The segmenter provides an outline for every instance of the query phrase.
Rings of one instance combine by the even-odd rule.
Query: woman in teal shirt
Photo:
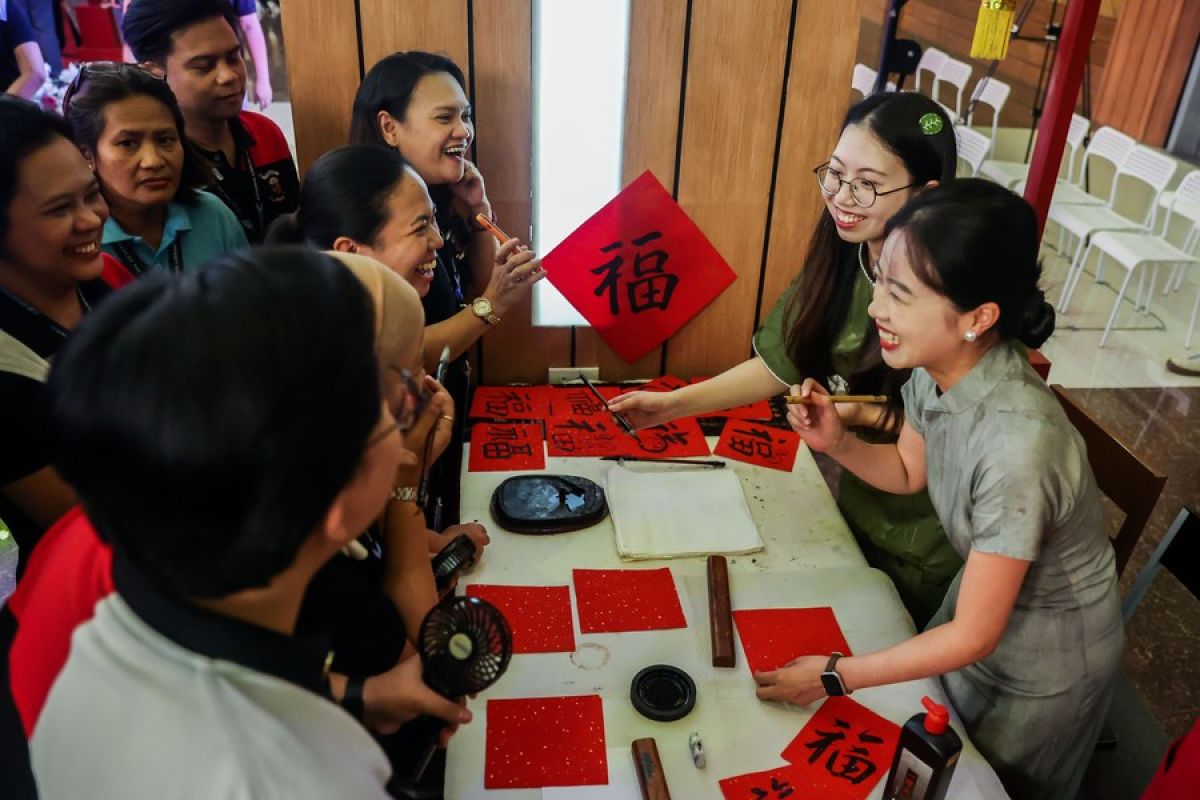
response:
[[[137,65],[84,65],[66,98],[65,111],[76,142],[92,166],[111,212],[101,242],[103,250],[118,259],[136,276],[152,270],[193,271],[220,254],[248,245],[243,229],[229,209],[214,196],[198,189],[210,181],[211,175],[184,136],[184,120],[166,80]]]
[[[807,377],[816,377],[836,393],[887,394],[892,402],[884,407],[849,405],[838,408],[845,422],[870,441],[893,440],[902,416],[899,390],[908,373],[891,370],[881,360],[878,336],[866,313],[872,290],[871,266],[878,260],[888,219],[915,193],[954,177],[957,156],[953,127],[939,104],[916,93],[880,93],[866,98],[849,109],[839,140],[828,162],[814,169],[827,209],[818,222],[798,278],[776,304],[753,340],[756,356],[710,380],[670,393],[629,393],[612,402],[613,409],[627,413],[638,426],[655,425],[677,417],[703,413],[768,398]],[[918,628],[923,625],[938,607],[962,560],[947,543],[927,495],[900,496],[872,489],[847,472],[840,481],[838,504],[870,564],[889,574]]]

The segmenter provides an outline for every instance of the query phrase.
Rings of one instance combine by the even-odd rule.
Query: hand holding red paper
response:
[[[828,452],[837,448],[846,434],[838,413],[832,402],[828,400],[828,392],[815,379],[807,378],[801,386],[791,386],[791,394],[803,397],[815,396],[815,402],[788,405],[787,419],[792,428],[811,449],[817,452]]]
[[[543,263],[550,280],[618,355],[632,363],[664,342],[708,305],[737,278],[735,273],[649,170],[641,175],[545,256]]]
[[[783,702],[805,706],[826,696],[820,677],[828,658],[827,656],[801,656],[780,669],[764,672],[756,672],[753,676],[757,685],[756,694],[760,700]]]

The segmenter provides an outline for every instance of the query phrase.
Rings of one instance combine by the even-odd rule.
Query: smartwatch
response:
[[[852,691],[847,689],[841,676],[836,669],[837,661],[845,655],[835,651],[830,657],[820,677],[825,692],[828,697],[850,695]]]
[[[494,313],[493,307],[491,303],[486,297],[480,296],[473,301],[470,307],[474,314],[490,326],[494,326],[500,322],[500,317]]]

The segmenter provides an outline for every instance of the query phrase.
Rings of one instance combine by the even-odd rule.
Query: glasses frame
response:
[[[160,67],[149,62],[138,63],[107,61],[94,61],[82,63],[63,96],[62,109],[64,117],[68,113],[71,101],[75,95],[82,87],[86,79],[98,75],[105,75],[122,76],[132,69],[137,69],[157,79],[165,81],[166,77],[165,71]]]
[[[370,448],[384,440],[395,431],[402,435],[410,431],[422,414],[433,396],[418,384],[410,370],[398,370],[406,388],[405,411],[400,418],[396,419],[383,430],[372,435],[367,441],[366,448]],[[410,406],[408,401],[410,397],[416,399]]]
[[[834,191],[830,192],[826,187],[821,172],[831,173],[833,169],[830,162],[826,162],[812,169],[814,175],[823,194],[829,197],[837,196],[843,186],[849,186],[851,199],[858,208],[869,208],[873,206],[879,197],[886,196],[907,189],[913,188],[921,184],[917,182],[881,192],[874,183],[864,178],[855,178],[848,180],[837,178],[839,185]],[[854,184],[858,180],[872,189],[873,197],[870,203],[861,202],[854,190]]]

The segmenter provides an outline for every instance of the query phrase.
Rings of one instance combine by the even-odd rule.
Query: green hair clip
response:
[[[935,135],[939,133],[943,130],[944,124],[942,116],[932,111],[921,116],[918,122],[920,128],[925,135]]]

